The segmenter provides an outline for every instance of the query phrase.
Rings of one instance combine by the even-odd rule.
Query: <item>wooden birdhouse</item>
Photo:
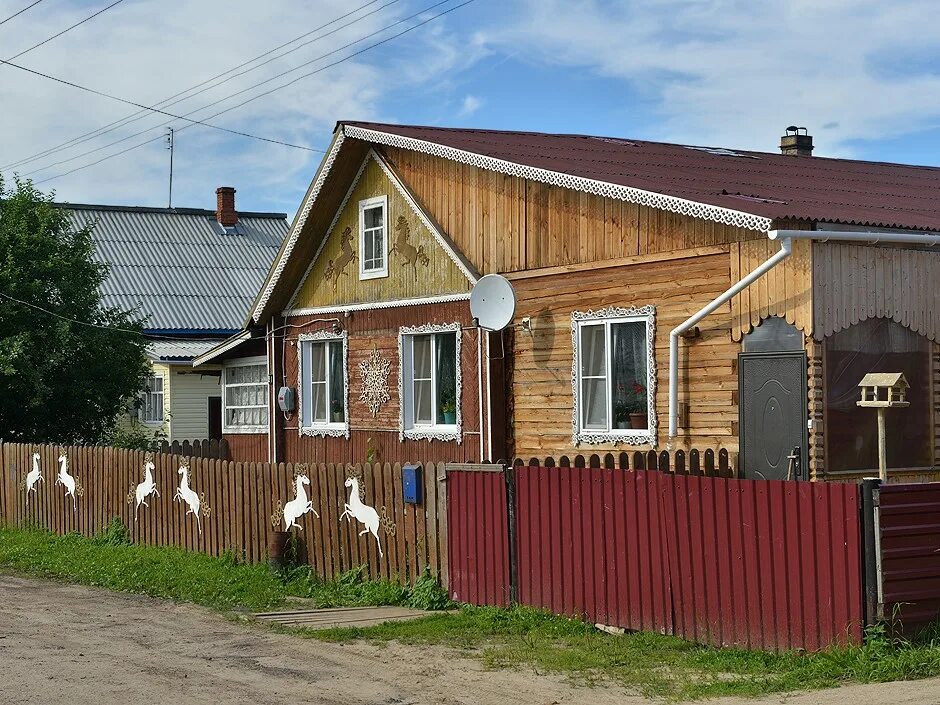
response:
[[[861,399],[856,403],[860,407],[870,407],[893,408],[906,407],[910,405],[906,398],[906,393],[909,385],[903,373],[867,373],[858,385],[861,389]]]

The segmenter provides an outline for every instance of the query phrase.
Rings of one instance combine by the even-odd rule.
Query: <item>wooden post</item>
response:
[[[878,446],[879,468],[880,478],[882,482],[887,482],[886,450],[886,444],[885,407],[877,407],[878,431]]]

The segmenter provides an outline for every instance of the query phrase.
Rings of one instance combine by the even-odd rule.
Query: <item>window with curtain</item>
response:
[[[268,393],[269,385],[266,359],[262,357],[230,362],[223,367],[223,409],[224,431],[229,433],[266,432],[268,425]]]
[[[874,409],[858,407],[856,403],[860,398],[859,382],[868,372],[902,372],[910,385],[907,396],[910,407],[886,410],[887,462],[889,468],[928,467],[933,464],[930,356],[930,340],[889,319],[869,319],[827,337],[824,342],[826,469],[831,471],[848,470],[878,470],[877,416]]]
[[[299,344],[300,348],[301,376],[300,385],[300,405],[302,420],[302,428],[333,427],[346,427],[346,378],[344,340],[340,337],[331,339],[301,340]]]
[[[645,317],[627,318],[593,319],[578,321],[576,333],[576,389],[578,410],[577,431],[586,438],[599,434],[604,436],[633,435],[652,428],[648,400],[649,371],[648,342],[649,319]]]
[[[458,357],[457,330],[422,334],[404,334],[402,340],[402,417],[404,430],[441,429],[451,432],[457,431],[459,398],[458,379]]]
[[[388,271],[387,264],[387,196],[364,200],[359,203],[360,255],[360,278],[365,279],[383,276],[387,276]]]
[[[164,378],[160,375],[152,375],[147,378],[144,389],[141,395],[141,406],[140,408],[141,420],[146,423],[163,423],[164,419]]]

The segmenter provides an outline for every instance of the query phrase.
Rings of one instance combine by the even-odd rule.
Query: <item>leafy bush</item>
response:
[[[453,607],[455,603],[450,599],[447,592],[431,573],[428,567],[411,589],[408,599],[408,605],[416,609],[429,610],[443,610]]]

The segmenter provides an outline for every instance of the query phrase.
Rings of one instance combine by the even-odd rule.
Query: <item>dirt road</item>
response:
[[[614,689],[574,689],[558,678],[527,672],[483,672],[476,662],[457,657],[450,650],[361,644],[342,646],[297,638],[231,621],[201,608],[89,588],[0,575],[0,703],[157,705],[161,703],[303,703],[348,705],[644,705],[649,702]],[[766,700],[794,705],[929,704],[940,703],[940,680],[861,687]],[[729,701],[712,701],[713,705],[732,705]]]

